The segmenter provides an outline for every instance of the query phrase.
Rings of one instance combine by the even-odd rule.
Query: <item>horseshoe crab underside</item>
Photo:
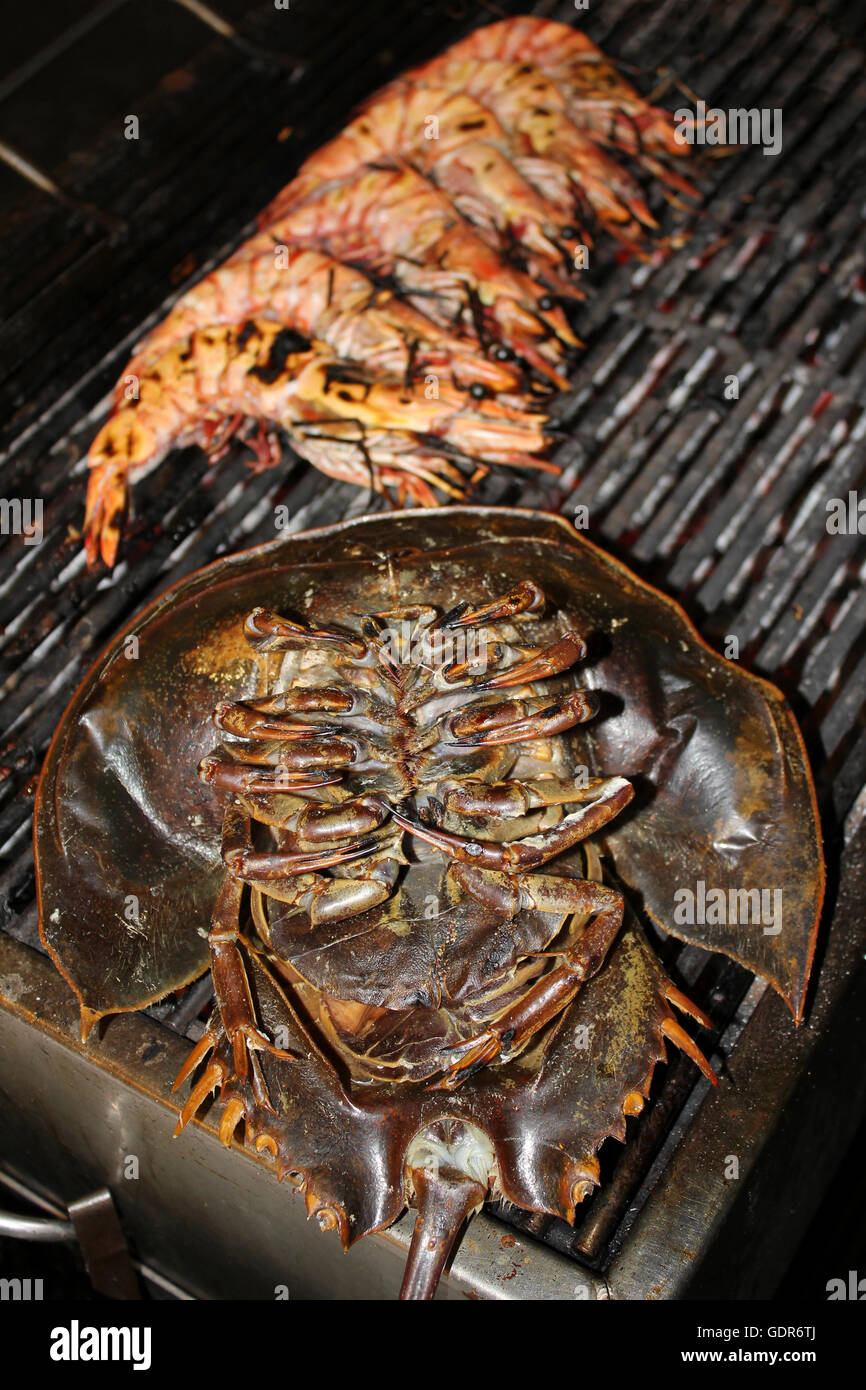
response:
[[[189,984],[210,967],[207,934],[223,877],[221,802],[194,772],[215,743],[211,716],[218,700],[259,700],[273,682],[273,658],[243,641],[244,618],[261,606],[320,627],[351,627],[356,615],[427,603],[446,613],[462,602],[486,603],[529,579],[588,644],[579,682],[599,694],[600,714],[579,730],[580,747],[593,777],[631,779],[634,804],[605,831],[604,850],[632,907],[600,969],[516,1057],[469,1073],[452,1090],[435,1089],[425,1080],[357,1076],[321,1028],[315,981],[246,935],[242,949],[257,1024],[292,1060],[263,1049],[245,1073],[218,1017],[200,1093],[220,1087],[225,1141],[244,1119],[247,1139],[305,1192],[308,1210],[349,1244],[394,1222],[409,1201],[421,1214],[404,1296],[430,1297],[456,1232],[488,1194],[568,1220],[599,1179],[598,1149],[608,1137],[624,1138],[627,1116],[639,1113],[668,1042],[691,1046],[676,1013],[688,1004],[664,971],[641,925],[641,915],[685,941],[724,953],[767,978],[800,1020],[824,885],[819,832],[810,776],[797,727],[778,691],[711,652],[678,608],[553,516],[512,510],[459,507],[368,518],[296,536],[215,563],[165,593],[113,641],[75,696],[49,750],[39,791],[35,831],[41,926],[44,942],[80,1000],[85,1031],[105,1013],[137,1009]],[[732,901],[743,891],[781,890],[781,922],[721,920],[677,907],[700,883]],[[405,871],[390,925],[417,931],[438,865]],[[483,940],[490,909],[467,897],[454,905]],[[134,931],[123,929],[123,907],[131,896],[138,906]],[[565,873],[585,872],[577,849]],[[351,919],[362,938],[364,916]]]

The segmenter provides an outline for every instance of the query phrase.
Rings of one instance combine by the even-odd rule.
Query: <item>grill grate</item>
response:
[[[782,107],[784,151],[772,161],[753,149],[702,166],[706,205],[687,250],[647,264],[624,263],[610,251],[593,252],[592,293],[575,320],[586,347],[558,411],[570,434],[557,456],[565,471],[553,493],[516,475],[489,479],[478,500],[588,511],[590,535],[683,603],[711,641],[736,637],[743,663],[781,683],[800,718],[815,766],[831,843],[866,782],[866,555],[860,535],[828,535],[825,502],[866,484],[862,443],[866,427],[866,276],[862,207],[852,194],[863,174],[866,84],[853,9],[840,0],[739,0],[705,9],[685,0],[606,0],[578,19],[608,53],[639,71],[645,89],[659,79],[667,105],[681,105],[676,77],[716,106]],[[222,259],[306,152],[340,127],[353,104],[382,81],[488,18],[529,8],[521,4],[412,6],[396,33],[387,7],[297,2],[286,17],[262,6],[238,27],[247,41],[297,60],[297,68],[247,61],[229,41],[211,39],[180,80],[177,74],[141,107],[142,141],[133,149],[114,132],[56,173],[61,188],[125,225],[125,235],[75,217],[41,193],[22,199],[7,219],[7,261],[0,274],[4,495],[44,499],[44,540],[38,547],[7,540],[0,554],[0,608],[6,733],[0,794],[0,921],[7,931],[38,948],[29,834],[35,774],[71,692],[113,631],[161,589],[220,554],[272,538],[275,505],[286,504],[296,531],[364,510],[365,498],[294,460],[277,473],[251,474],[237,450],[211,473],[195,450],[176,454],[136,488],[134,530],[112,579],[87,576],[79,548],[86,450],[132,342],[164,311],[166,291]],[[576,1231],[553,1219],[501,1211],[500,1216],[597,1268],[604,1268],[705,1092],[683,1058],[658,1071],[652,1107],[629,1127],[629,1143],[602,1151],[605,1185],[586,1206]],[[728,1056],[761,991],[744,969],[659,938],[666,965],[719,1024],[701,1046]],[[192,1038],[210,998],[207,981],[149,1012]],[[572,6],[541,4],[535,11],[568,20]],[[739,397],[726,399],[725,380],[738,378]]]

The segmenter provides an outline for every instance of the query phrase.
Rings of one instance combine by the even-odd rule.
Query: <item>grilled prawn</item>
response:
[[[599,143],[609,144],[641,158],[650,151],[676,156],[687,154],[687,147],[676,141],[671,114],[646,102],[607,59],[603,52],[579,31],[571,26],[531,16],[518,16],[478,29],[420,70],[432,80],[440,76],[443,68],[454,62],[498,62],[517,65],[530,75],[533,70],[551,78],[566,98],[572,119]]]
[[[645,202],[639,183],[604,149],[604,144],[633,154],[633,148],[612,138],[602,140],[598,132],[581,127],[573,103],[552,77],[527,64],[455,57],[451,49],[440,60],[399,80],[401,90],[426,84],[438,91],[440,84],[460,88],[493,111],[505,129],[525,143],[529,163],[520,161],[517,166],[550,192],[549,164],[561,164],[598,224],[619,238],[639,246],[646,240],[646,229],[657,225]],[[638,161],[665,185],[694,198],[695,188],[659,159],[641,150]]]
[[[252,318],[265,318],[327,348],[331,354],[386,373],[409,377],[413,372],[451,375],[457,385],[501,392],[516,391],[521,384],[521,374],[514,365],[486,356],[475,338],[448,330],[390,291],[378,287],[358,269],[341,263],[322,251],[272,244],[266,249],[259,249],[247,258],[241,255],[204,278],[177,302],[164,320],[138,345],[123,377],[141,375],[170,347],[202,329],[220,325],[240,325]]]
[[[575,251],[589,235],[581,227],[581,195],[560,166],[538,159],[536,170],[521,156],[522,144],[515,141],[493,113],[468,93],[447,88],[414,87],[390,90],[374,101],[338,136],[308,158],[298,175],[258,218],[264,228],[328,183],[348,181],[361,166],[390,158],[404,158],[446,192],[462,215],[483,230],[503,234],[515,243],[532,274],[573,295],[575,288],[562,278],[562,268],[573,265]],[[547,186],[543,193],[533,179],[543,179]],[[549,195],[555,181],[561,183],[556,196]]]
[[[424,388],[365,372],[361,367],[311,352],[284,352],[278,322],[259,320],[244,325],[206,329],[169,348],[141,377],[138,398],[120,406],[103,427],[89,452],[90,472],[85,523],[85,548],[91,565],[99,554],[108,566],[114,565],[131,481],[157,465],[172,446],[199,442],[215,458],[235,433],[257,423],[259,432],[250,441],[260,467],[274,465],[280,457],[274,426],[287,431],[296,451],[327,474],[386,492],[390,487],[423,506],[436,503],[434,488],[456,499],[464,495],[466,468],[478,475],[490,463],[558,470],[534,456],[546,447],[545,418],[496,401],[476,400],[443,381],[432,398]]]
[[[274,426],[287,430],[297,451],[324,472],[425,504],[458,496],[493,463],[542,465],[536,457],[551,432],[533,404],[543,392],[566,387],[570,352],[580,345],[557,299],[582,299],[575,271],[598,226],[640,254],[657,227],[639,183],[623,159],[656,176],[668,190],[694,194],[668,157],[688,152],[675,140],[671,116],[647,103],[607,64],[598,49],[570,27],[536,19],[511,19],[479,31],[374,96],[346,131],[312,157],[259,218],[259,229],[225,264],[189,291],[138,346],[114,398],[114,412],[91,449],[86,528],[87,557],[114,560],[129,478],[156,463],[173,443],[197,441],[215,458],[233,433],[257,430],[250,443],[263,466],[277,459]]]
[[[385,168],[366,167],[349,182],[329,186],[291,210],[241,248],[227,264],[232,267],[276,243],[323,247],[332,255],[394,277],[410,300],[421,294],[425,312],[447,325],[458,319],[477,331],[482,341],[496,337],[556,384],[568,385],[556,368],[564,362],[566,350],[579,344],[548,288],[508,264],[503,255],[462,218],[452,203],[436,186],[409,167]]]

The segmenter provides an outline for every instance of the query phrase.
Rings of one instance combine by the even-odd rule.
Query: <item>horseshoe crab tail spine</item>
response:
[[[497,1177],[497,1165],[492,1143],[486,1134],[471,1123],[445,1117],[425,1126],[409,1143],[404,1164],[404,1183],[408,1200],[418,1211],[399,1298],[403,1301],[433,1300],[445,1266],[464,1225],[482,1206]]]
[[[464,1223],[483,1205],[488,1189],[458,1170],[442,1166],[435,1174],[416,1169],[410,1170],[418,1212],[399,1296],[400,1300],[433,1300],[442,1272]]]

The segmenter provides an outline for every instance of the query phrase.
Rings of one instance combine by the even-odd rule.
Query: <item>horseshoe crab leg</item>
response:
[[[223,701],[217,706],[212,718],[215,727],[237,738],[254,740],[259,739],[274,741],[279,739],[294,740],[309,738],[313,735],[334,734],[339,733],[339,726],[334,724],[306,722],[283,717],[279,714],[258,710],[248,703]]]
[[[459,629],[486,624],[491,624],[511,619],[523,613],[538,613],[546,602],[544,593],[530,580],[518,582],[505,596],[473,610],[467,601],[462,602],[443,616],[434,626],[447,629]]]
[[[365,701],[361,691],[351,691],[334,686],[314,686],[295,688],[258,699],[254,699],[243,702],[245,708],[267,715],[291,713],[319,713],[338,714],[356,713]]]
[[[601,779],[593,789],[596,794],[594,799],[583,804],[580,809],[567,815],[555,826],[523,839],[502,843],[469,838],[413,821],[397,810],[392,810],[392,818],[402,828],[442,850],[460,862],[490,869],[517,871],[542,864],[596,832],[613,819],[633,799],[633,787],[624,777]]]
[[[285,766],[263,767],[252,767],[231,762],[216,755],[208,755],[199,766],[199,776],[206,784],[241,795],[248,793],[294,792],[315,788],[334,786],[343,781],[340,774],[305,772],[290,772]]]
[[[529,701],[510,701],[497,705],[477,705],[451,717],[449,731],[459,744],[473,749],[482,746],[499,746],[509,743],[546,738],[568,730],[592,718],[598,709],[598,699],[593,693],[576,690],[559,697],[550,697]]]
[[[295,850],[257,852],[251,844],[251,817],[235,806],[232,824],[223,840],[223,857],[230,874],[238,880],[264,890],[268,896],[295,905],[309,913],[311,928],[327,921],[354,916],[385,901],[393,890],[403,858],[399,846],[399,837],[381,838],[371,835],[311,851]],[[336,825],[341,815],[357,829],[378,818],[372,806],[373,798],[359,798],[356,803],[347,802],[332,811],[321,811],[326,833],[329,825],[328,816],[333,813]],[[327,877],[321,870],[337,867],[364,858],[363,872],[355,876]],[[313,819],[304,827],[314,835],[323,828]]]
[[[446,810],[462,816],[487,816],[512,819],[522,817],[533,810],[595,799],[603,779],[591,779],[584,788],[570,779],[550,778],[527,780],[508,780],[498,783],[486,783],[479,779],[463,778],[448,787],[443,787],[443,804]]]
[[[319,733],[319,729],[313,728],[300,738],[290,740],[281,738],[272,744],[253,741],[248,745],[231,744],[231,752],[243,764],[268,765],[291,774],[313,770],[347,767],[357,760],[360,740],[351,741],[347,738],[334,736],[322,738],[310,737],[310,733]]]
[[[309,737],[315,734],[339,732],[340,724],[315,722],[315,716],[332,717],[366,712],[370,703],[366,693],[325,686],[295,689],[264,698],[241,701],[220,701],[211,719],[217,728],[238,738],[275,740],[281,738]],[[280,716],[307,715],[314,717],[308,722],[300,722]]]
[[[368,794],[348,799],[336,806],[307,804],[297,817],[296,830],[299,848],[303,851],[314,851],[318,848],[346,838],[369,834],[378,829],[391,813],[387,804],[379,795]]]
[[[256,1051],[267,1051],[279,1059],[296,1060],[295,1054],[276,1047],[258,1026],[245,966],[239,947],[239,918],[243,885],[227,875],[217,897],[208,938],[211,955],[211,969],[218,1009],[226,1036],[231,1046],[235,1073],[241,1081],[248,1081],[257,1102],[275,1114],[255,1055]],[[178,1122],[176,1134],[182,1129],[206,1097],[225,1077],[213,1058],[202,1078],[189,1097]],[[174,1083],[175,1090],[215,1045],[215,1037],[208,1030],[185,1064]],[[238,812],[230,806],[225,813],[225,834],[231,834]]]
[[[223,840],[222,857],[230,873],[241,882],[264,883],[340,865],[353,859],[365,856],[379,844],[372,836],[315,851],[257,851],[252,847],[250,817],[235,807],[230,825],[227,825]]]
[[[523,1049],[533,1036],[574,999],[584,982],[598,972],[621,927],[625,902],[619,893],[603,884],[548,875],[499,875],[460,864],[451,871],[460,886],[478,900],[501,911],[506,902],[513,911],[523,907],[564,914],[595,914],[576,940],[571,935],[560,949],[545,953],[557,957],[562,963],[543,976],[498,1018],[472,1038],[446,1050],[455,1057],[444,1076],[430,1088],[454,1090],[467,1076],[498,1058],[505,1060]]]
[[[489,690],[527,684],[559,675],[586,655],[586,644],[575,631],[568,631],[557,641],[536,655],[476,684],[478,689]]]
[[[562,946],[539,954],[562,962],[539,979],[520,999],[474,1037],[446,1050],[456,1057],[444,1076],[429,1089],[454,1090],[467,1076],[496,1059],[508,1060],[522,1050],[540,1029],[559,1015],[576,996],[584,982],[599,971],[621,927],[624,907],[622,895],[604,884],[543,874],[505,874],[457,863],[449,871],[462,889],[487,906],[512,918],[522,908],[561,914],[595,914],[578,938],[574,939],[574,925]],[[675,1019],[665,1019],[661,1030],[664,1037],[687,1054],[714,1086],[719,1081],[695,1042]],[[673,985],[666,992],[671,1002],[707,1027],[710,1020]]]
[[[367,654],[367,645],[362,639],[350,633],[333,628],[315,628],[286,619],[260,606],[251,611],[245,622],[244,631],[251,646],[260,651],[275,651],[304,650],[311,645],[332,648],[346,656],[361,659]]]

